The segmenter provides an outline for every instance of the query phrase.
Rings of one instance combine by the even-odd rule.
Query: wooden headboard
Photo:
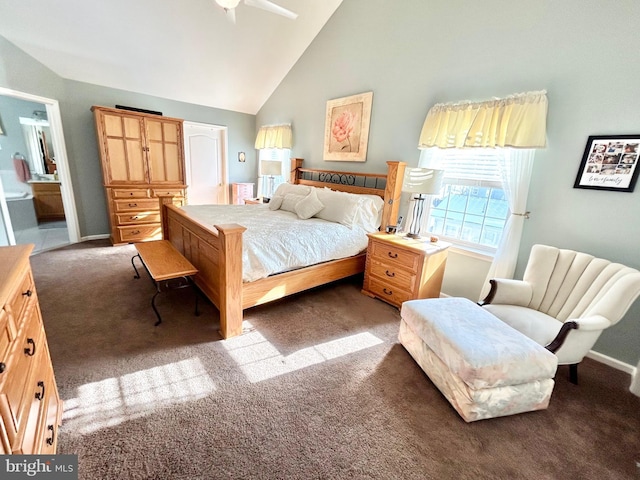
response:
[[[305,185],[322,188],[327,187],[335,190],[358,194],[371,194],[381,196],[385,202],[380,230],[385,231],[387,225],[395,225],[397,221],[403,177],[406,166],[406,162],[392,161],[387,162],[388,169],[386,174],[372,173],[362,173],[302,168],[303,158],[291,158],[290,183]]]

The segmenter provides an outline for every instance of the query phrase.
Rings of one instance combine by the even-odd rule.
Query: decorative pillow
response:
[[[280,208],[282,210],[297,214],[295,209],[297,204],[306,197],[303,195],[299,195],[291,193],[287,193],[283,198]]]
[[[345,225],[350,227],[353,225],[356,214],[359,207],[359,201],[358,196],[344,192],[334,191],[326,187],[323,189],[317,189],[317,195],[319,200],[325,207],[317,213],[315,217]]]
[[[270,199],[270,200],[268,204],[270,210],[276,210],[280,209],[281,206],[284,198],[283,196],[275,196]]]
[[[310,193],[295,205],[295,211],[300,219],[308,219],[312,217],[321,211],[325,207],[320,201],[317,196],[316,189],[312,188]]]

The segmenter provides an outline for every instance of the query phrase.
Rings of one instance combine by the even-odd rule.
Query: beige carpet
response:
[[[33,255],[32,263],[59,390],[65,404],[64,423],[60,433],[58,453],[78,453],[81,479],[612,479],[637,478],[640,455],[640,399],[628,392],[630,376],[587,359],[580,368],[580,386],[569,384],[565,367],[560,369],[549,410],[465,424],[397,341],[398,310],[360,294],[361,279],[338,283],[246,312],[248,332],[240,337],[222,342],[217,332],[217,310],[203,301],[201,317],[193,316],[193,292],[187,288],[157,298],[164,320],[158,328],[149,302],[155,289],[146,275],[135,281],[130,261],[133,247],[112,247],[100,240]]]

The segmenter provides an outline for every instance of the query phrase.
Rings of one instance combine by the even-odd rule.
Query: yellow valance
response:
[[[255,143],[255,149],[262,149],[271,148],[274,149],[290,149],[292,146],[292,132],[291,125],[287,124],[282,125],[261,126],[258,131]]]
[[[429,110],[421,132],[418,148],[422,149],[431,147],[450,148],[476,147],[491,148],[495,147],[540,148],[546,146],[546,120],[548,104],[545,90],[534,92],[529,92],[511,95],[507,97],[483,102],[464,102],[436,104]]]

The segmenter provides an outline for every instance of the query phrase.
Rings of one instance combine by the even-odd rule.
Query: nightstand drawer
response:
[[[394,305],[399,306],[405,301],[412,299],[412,293],[395,286],[381,282],[374,278],[369,278],[368,285],[369,291],[379,298]]]
[[[394,263],[398,265],[403,266],[410,270],[416,270],[420,260],[420,255],[409,251],[398,248],[394,245],[386,243],[380,243],[372,240],[370,254],[372,259],[387,263]]]
[[[390,262],[382,262],[374,258],[371,260],[370,271],[371,275],[378,277],[380,281],[400,288],[413,293],[417,277],[415,272],[409,271],[402,269]]]

